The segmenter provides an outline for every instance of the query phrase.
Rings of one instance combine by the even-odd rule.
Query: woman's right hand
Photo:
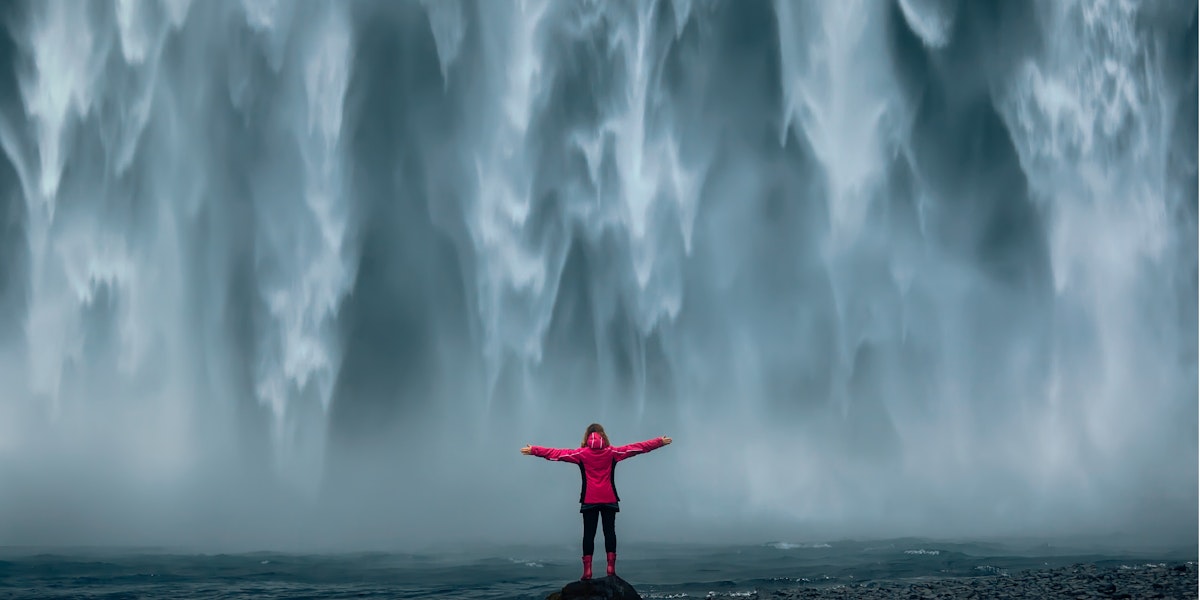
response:
[[[667,436],[662,436],[660,439],[663,441],[664,445],[668,445],[672,443],[672,438],[671,438]]]
[[[531,445],[527,445],[522,448],[520,450],[523,455],[531,455]]]

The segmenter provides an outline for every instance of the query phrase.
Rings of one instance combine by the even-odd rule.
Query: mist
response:
[[[677,543],[749,543],[891,536],[1101,538],[1128,545],[1197,543],[1197,14],[1195,2],[727,1],[345,1],[48,0],[4,3],[0,61],[0,546],[144,545],[199,549],[362,550],[574,542],[578,472],[517,453],[525,443],[573,448],[590,422],[603,423],[616,444],[670,434],[675,444],[620,466],[623,539]]]

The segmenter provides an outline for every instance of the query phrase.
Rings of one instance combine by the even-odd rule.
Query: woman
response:
[[[607,557],[607,575],[615,575],[616,545],[615,516],[619,509],[619,497],[616,492],[614,479],[616,462],[659,448],[672,442],[670,437],[662,437],[618,447],[612,447],[602,425],[593,423],[587,427],[581,447],[576,449],[557,449],[527,445],[520,450],[522,454],[542,457],[548,460],[578,464],[583,479],[580,500],[584,525],[583,548],[583,579],[590,579],[592,575],[592,557],[598,518],[603,521],[603,527]]]

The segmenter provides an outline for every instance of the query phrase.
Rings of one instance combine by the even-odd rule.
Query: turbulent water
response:
[[[291,598],[406,598],[540,600],[580,575],[578,561],[559,547],[508,547],[500,553],[458,552],[449,554],[365,553],[322,555],[267,553],[181,555],[146,549],[122,552],[71,549],[33,554],[25,549],[0,552],[0,589],[10,598]],[[1048,569],[1084,562],[1131,572],[1192,558],[1194,566],[1194,546],[1181,555],[1106,554],[1075,547],[1018,544],[936,543],[919,539],[899,539],[870,542],[797,543],[777,542],[762,545],[722,547],[651,545],[623,555],[618,561],[618,575],[634,583],[642,598],[765,598],[780,590],[847,588],[877,585],[882,582],[1008,577],[1026,569]]]
[[[424,544],[548,542],[577,536],[576,472],[517,454],[524,443],[574,447],[588,422],[601,421],[618,443],[671,434],[676,444],[621,466],[622,540],[769,540],[777,530],[809,535],[1114,535],[1194,542],[1197,529],[1197,50],[1195,1],[1055,1],[513,1],[47,0],[3,4],[0,83],[0,544],[167,544],[244,547],[402,548]]]

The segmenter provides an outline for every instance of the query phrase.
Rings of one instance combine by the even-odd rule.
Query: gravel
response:
[[[858,585],[831,587],[803,587],[793,590],[778,591],[762,597],[782,599],[817,599],[834,598],[923,600],[928,599],[999,599],[1028,598],[1123,599],[1160,598],[1180,599],[1197,598],[1197,566],[1195,562],[1108,566],[1078,564],[1063,568],[1017,572],[1010,575],[997,575],[966,578],[950,578],[873,582]]]

